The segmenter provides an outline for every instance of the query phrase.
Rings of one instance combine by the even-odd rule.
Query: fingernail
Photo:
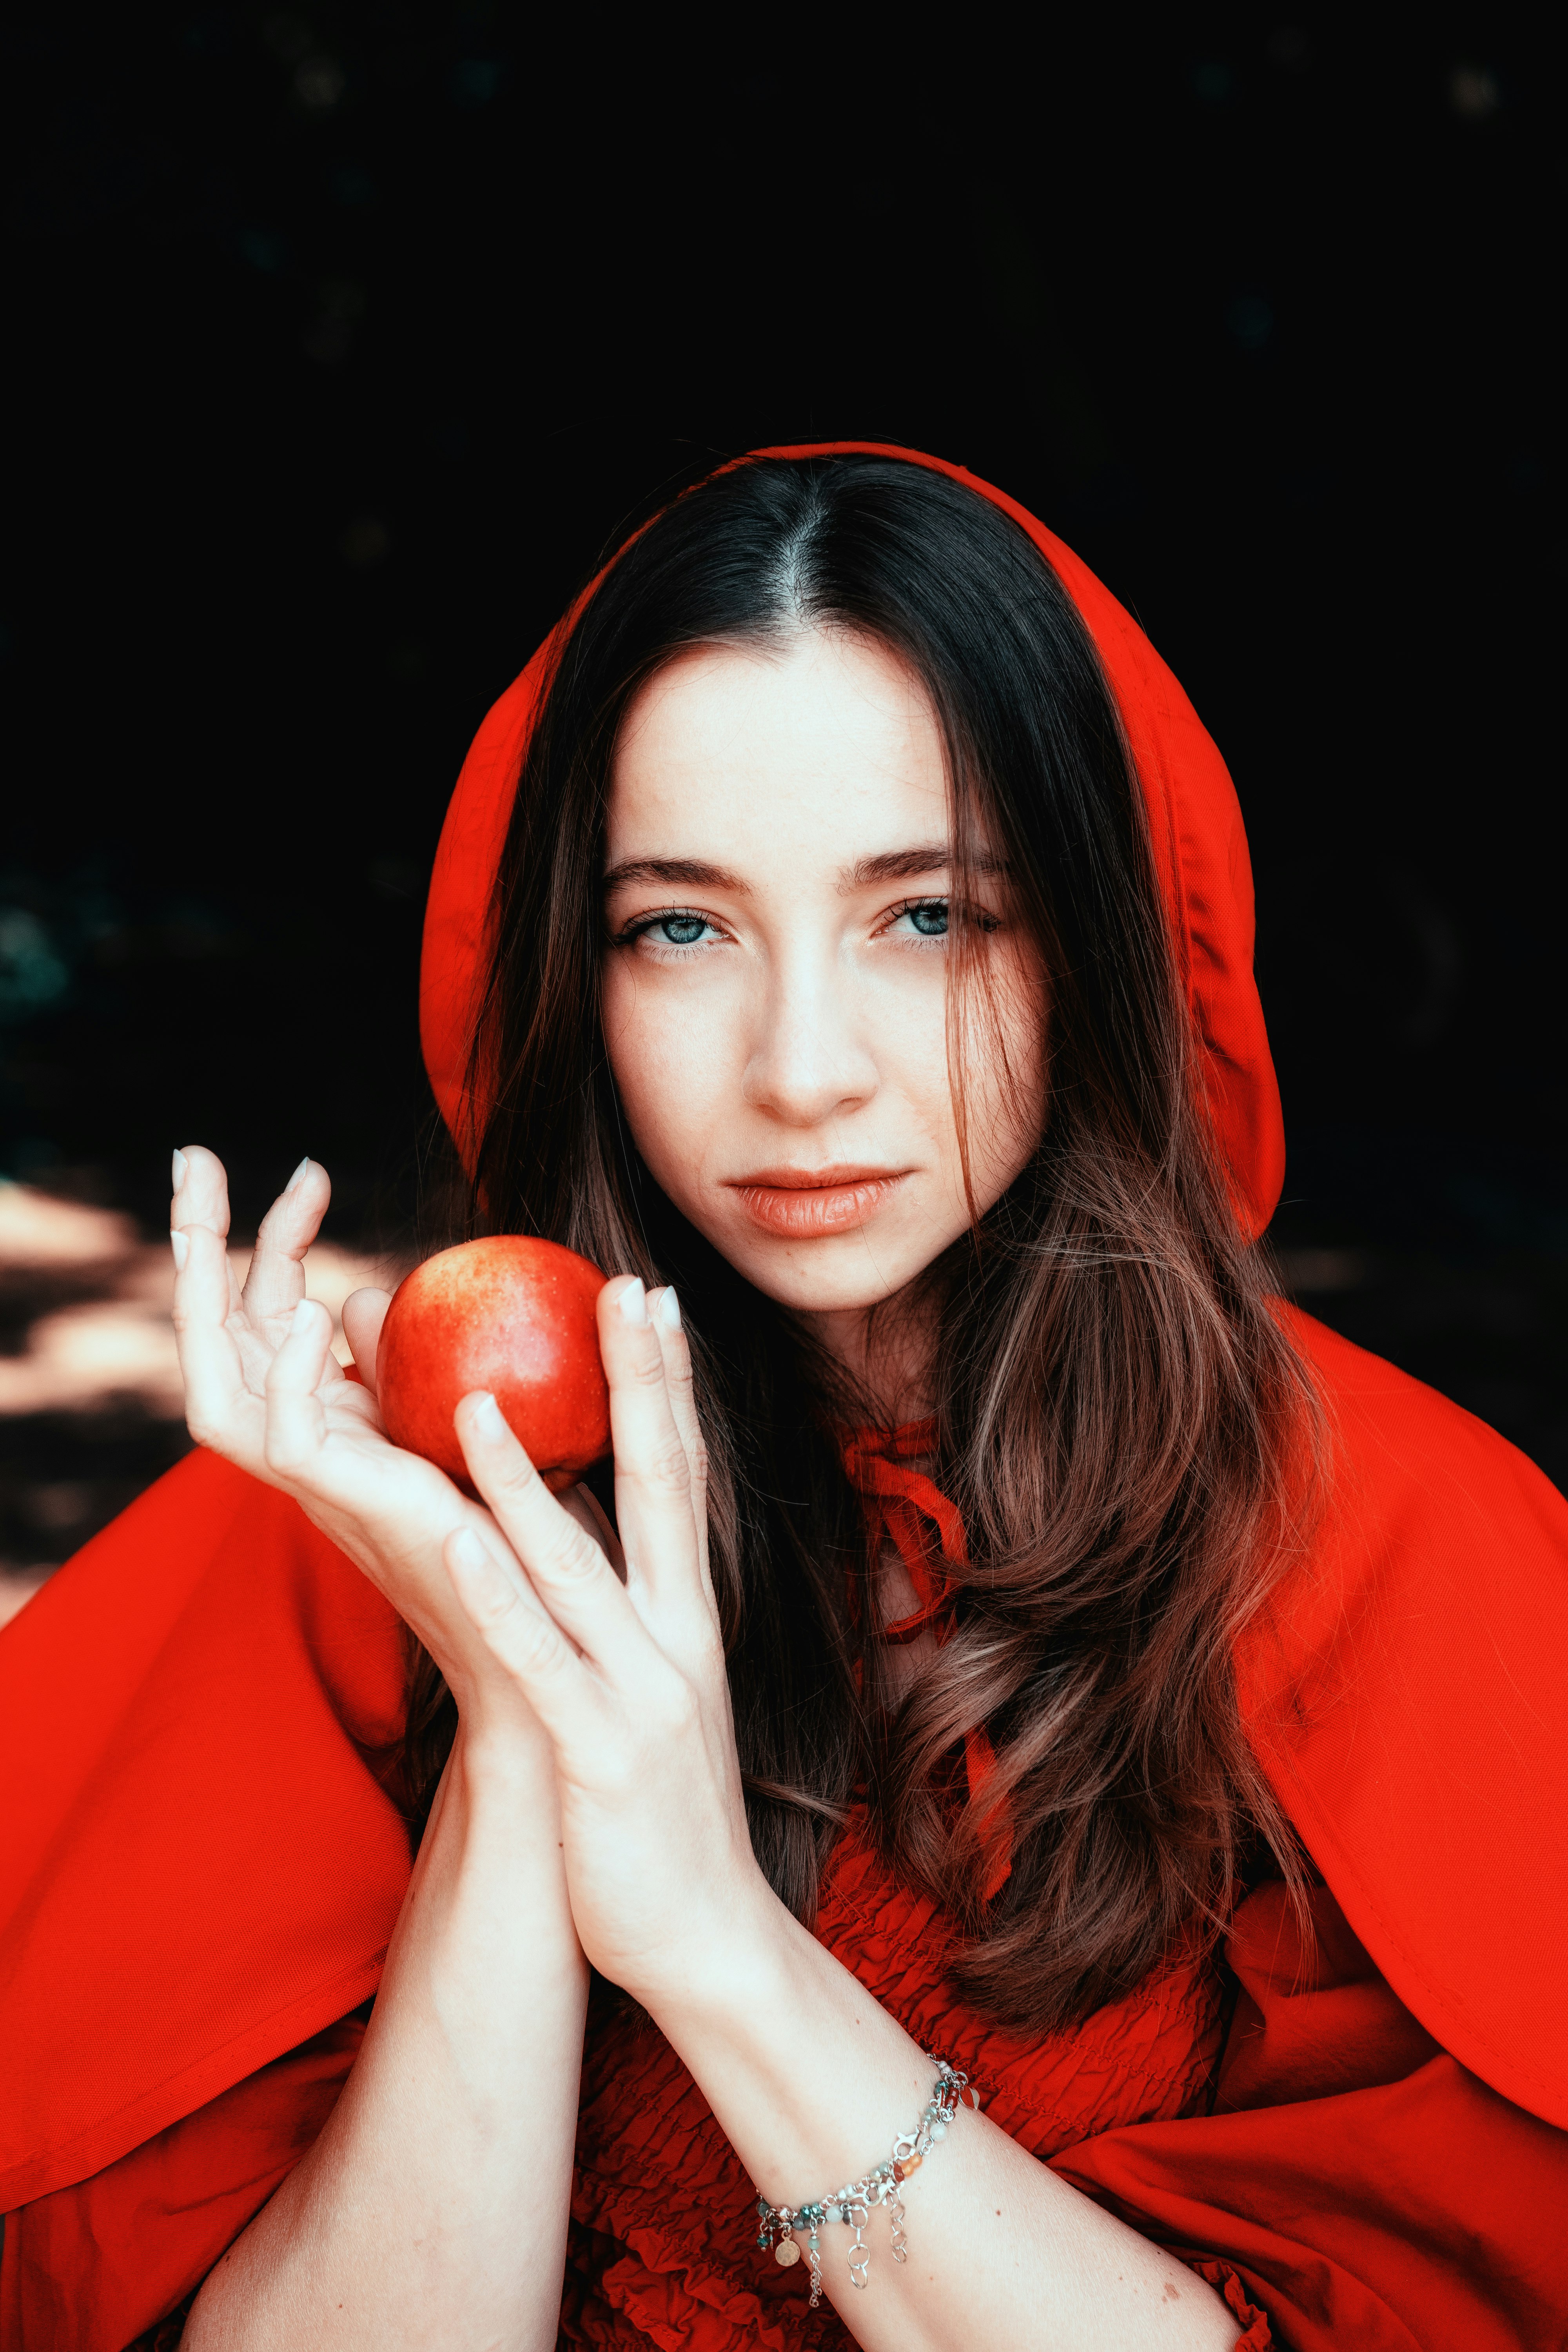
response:
[[[618,1297],[617,1307],[622,1318],[635,1328],[647,1328],[648,1321],[646,1287],[640,1278],[635,1278]]]
[[[668,1286],[661,1293],[656,1311],[660,1324],[668,1330],[674,1332],[681,1329],[681,1316],[677,1294],[673,1286]]]
[[[509,1427],[493,1394],[488,1392],[479,1392],[479,1402],[471,1408],[471,1423],[478,1435],[485,1442],[494,1444],[503,1442],[510,1434]]]
[[[291,1192],[299,1186],[309,1170],[310,1163],[308,1154],[301,1160],[294,1171],[284,1188],[286,1192]]]
[[[175,1148],[172,1154],[172,1191],[176,1193],[181,1190],[187,1173],[188,1163],[185,1156],[181,1149]]]
[[[294,1334],[299,1334],[308,1328],[311,1319],[310,1312],[312,1302],[308,1299],[301,1299],[297,1304],[293,1313],[291,1328]]]
[[[487,1565],[488,1556],[483,1546],[473,1529],[463,1526],[454,1532],[448,1542],[449,1556],[456,1559],[460,1566],[472,1570]]]
[[[170,1239],[174,1266],[177,1274],[184,1270],[188,1255],[188,1239],[184,1232],[171,1229]]]

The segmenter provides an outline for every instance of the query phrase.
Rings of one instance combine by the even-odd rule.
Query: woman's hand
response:
[[[566,1898],[552,1745],[512,1678],[495,1662],[458,1601],[442,1559],[442,1543],[458,1531],[515,1576],[521,1572],[491,1516],[432,1465],[387,1441],[372,1387],[348,1380],[330,1354],[330,1317],[304,1296],[303,1260],[330,1198],[325,1171],[307,1160],[264,1221],[243,1294],[226,1266],[227,1198],[223,1169],[213,1155],[193,1148],[175,1159],[176,1320],[193,1434],[258,1477],[285,1490],[371,1577],[437,1658],[456,1695],[462,1721],[422,1841],[363,2048],[325,2128],[205,2282],[186,2330],[192,2346],[262,2352],[279,2347],[553,2346],[558,2319],[588,1976]],[[361,1291],[344,1311],[351,1345],[369,1381],[386,1297]]]
[[[197,1441],[296,1498],[314,1523],[369,1576],[437,1660],[468,1718],[490,1701],[510,1719],[532,1721],[518,1705],[515,1683],[498,1668],[454,1598],[441,1562],[442,1542],[459,1528],[516,1571],[508,1548],[487,1510],[463,1496],[434,1465],[393,1445],[384,1433],[374,1389],[374,1348],[389,1299],[384,1291],[361,1290],[344,1307],[344,1323],[363,1383],[348,1380],[331,1351],[331,1319],[323,1307],[306,1298],[303,1261],[331,1199],[327,1171],[306,1159],[262,1223],[243,1292],[227,1262],[229,1208],[224,1167],[211,1152],[192,1146],[175,1156],[171,1223],[176,1266],[174,1318],[185,1383],[188,1425]],[[568,1498],[584,1520],[583,1542],[590,1544],[591,1512],[578,1497]]]
[[[610,1389],[618,1529],[626,1559],[624,1585],[599,1547],[550,1494],[489,1396],[464,1398],[456,1419],[470,1473],[510,1545],[508,1556],[456,1528],[444,1547],[453,1582],[478,1633],[542,1721],[554,1749],[569,1893],[583,1948],[602,1972],[657,2012],[666,1990],[688,1990],[697,1969],[778,1906],[756,1866],[748,1832],[720,1630],[707,1561],[703,1454],[692,1400],[689,1360],[673,1291],[647,1294],[635,1277],[610,1282],[598,1301],[600,1342]]]

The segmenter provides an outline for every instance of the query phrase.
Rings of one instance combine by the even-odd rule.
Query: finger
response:
[[[705,1581],[708,1582],[706,1494],[708,1457],[696,1405],[690,1350],[682,1324],[678,1295],[671,1286],[648,1294],[650,1318],[659,1342],[672,1415],[687,1454],[691,1486],[692,1506]]]
[[[205,1224],[195,1223],[171,1232],[176,1270],[173,1318],[185,1393],[187,1423],[195,1441],[231,1454],[240,1440],[242,1413],[255,1403],[247,1388],[243,1365],[228,1321],[237,1297],[224,1239]]]
[[[223,1238],[227,1236],[231,1221],[226,1170],[215,1154],[197,1144],[174,1150],[172,1163],[171,1231],[182,1231],[193,1224],[201,1224]]]
[[[204,1147],[192,1145],[175,1150],[172,1156],[171,1242],[174,1249],[177,1278],[184,1262],[180,1236],[198,1227],[226,1240],[230,1231],[230,1209],[226,1169],[217,1157]],[[232,1313],[240,1304],[241,1294],[226,1251],[227,1312]]]
[[[306,1157],[294,1171],[284,1190],[268,1211],[260,1226],[244,1290],[246,1308],[256,1321],[289,1314],[305,1295],[304,1256],[315,1238],[331,1199],[331,1185],[325,1170]]]
[[[585,1710],[599,1708],[603,1698],[590,1669],[530,1588],[526,1578],[498,1559],[473,1527],[455,1528],[443,1541],[442,1558],[460,1605],[491,1654],[523,1692],[551,1736],[559,1738],[582,1730]]]
[[[279,1475],[296,1482],[308,1477],[321,1452],[325,1434],[325,1415],[318,1391],[325,1372],[332,1329],[331,1315],[320,1303],[301,1298],[295,1307],[289,1332],[274,1356],[267,1374],[264,1452],[268,1467]]]
[[[705,1490],[707,1473],[706,1450],[696,1406],[690,1350],[683,1326],[678,1295],[672,1286],[648,1293],[649,1318],[659,1343],[671,1412],[686,1452],[694,1492]]]
[[[353,1292],[344,1302],[342,1311],[342,1328],[362,1381],[374,1396],[375,1392],[375,1363],[381,1328],[391,1302],[389,1293],[381,1288],[366,1287]]]
[[[621,1581],[625,1581],[625,1556],[616,1533],[596,1497],[585,1484],[579,1483],[557,1495],[557,1501],[600,1546]]]
[[[633,1676],[658,1656],[598,1541],[552,1495],[505,1421],[492,1394],[479,1391],[461,1399],[453,1418],[471,1478],[521,1563],[538,1596],[558,1626],[615,1681]]]
[[[645,1580],[660,1598],[700,1589],[701,1579],[691,1464],[673,1412],[660,1339],[648,1313],[647,1296],[639,1280],[630,1276],[606,1285],[597,1304],[600,1345],[609,1387],[616,1475],[616,1516],[631,1574]]]

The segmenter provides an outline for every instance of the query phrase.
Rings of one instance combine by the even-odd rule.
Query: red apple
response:
[[[468,1243],[439,1253],[415,1269],[394,1294],[383,1326],[375,1360],[376,1396],[393,1443],[432,1460],[468,1494],[474,1494],[454,1424],[454,1407],[469,1391],[487,1389],[550,1488],[561,1492],[610,1449],[609,1402],[596,1331],[595,1303],[606,1277],[585,1258],[554,1243],[521,1236],[499,1236]]]

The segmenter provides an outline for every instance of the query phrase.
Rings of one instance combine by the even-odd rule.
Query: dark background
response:
[[[1545,687],[1562,570],[1548,147],[1560,110],[1557,68],[1495,8],[1380,25],[1371,12],[1018,20],[806,27],[772,43],[584,14],[545,39],[533,13],[481,5],[40,13],[6,38],[4,133],[11,411],[2,623],[6,810],[0,852],[0,1169],[38,1188],[125,1207],[161,1232],[172,1142],[205,1139],[228,1160],[243,1223],[307,1149],[333,1172],[335,1236],[371,1248],[406,1235],[426,1095],[414,1004],[422,889],[450,786],[473,729],[603,551],[674,486],[758,442],[839,435],[902,440],[962,460],[1047,518],[1132,607],[1187,687],[1237,774],[1258,867],[1261,974],[1292,1142],[1278,1242],[1292,1285],[1316,1312],[1470,1404],[1568,1479],[1568,1240],[1562,804]],[[132,1416],[14,1419],[5,1438],[20,1508],[30,1461],[87,1465],[75,1539],[182,1441]],[[37,1287],[10,1297],[9,1345],[23,1348]]]

